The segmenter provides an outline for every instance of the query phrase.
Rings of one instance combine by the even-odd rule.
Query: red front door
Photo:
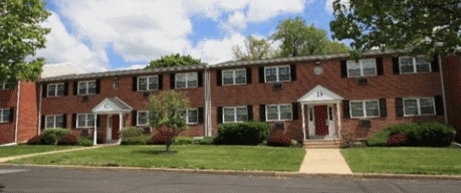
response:
[[[314,106],[315,120],[315,134],[318,135],[324,136],[329,134],[328,125],[327,126],[328,116],[327,107],[326,105],[323,105],[319,106]]]
[[[118,140],[119,138],[119,129],[120,131],[119,124],[119,115],[112,115],[112,124],[111,122],[112,128],[112,140]]]

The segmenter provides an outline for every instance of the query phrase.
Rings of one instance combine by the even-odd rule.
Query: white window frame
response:
[[[223,70],[221,71],[222,79],[222,85],[243,85],[247,84],[246,69],[244,68],[240,68],[242,69],[237,69]],[[237,71],[243,71],[245,76],[244,75],[245,79],[245,82],[241,83],[236,83],[237,76],[236,75]],[[225,80],[224,82],[225,76],[223,75],[227,72],[232,72],[232,76],[233,82],[231,83],[226,84]]]
[[[93,117],[94,119],[95,115],[91,113],[81,113],[76,115],[76,128],[92,128],[95,126],[93,125],[88,125],[88,117]],[[79,116],[85,116],[85,125],[79,125]],[[98,124],[95,122],[97,121],[95,118],[94,123],[94,124]]]
[[[4,90],[9,89],[11,88],[8,82],[6,81],[4,81],[1,86],[0,89],[0,90]],[[7,86],[8,84],[8,88]]]
[[[14,116],[11,114],[11,110],[8,108],[3,108],[5,109],[0,109],[0,123],[5,123],[10,122],[11,116]],[[9,111],[9,117],[6,117],[6,120],[3,119],[5,111]]]
[[[223,123],[239,123],[248,121],[248,107],[246,106],[229,106],[227,107],[223,107],[222,110],[222,117]],[[247,117],[245,121],[239,121],[237,120],[238,116],[237,111],[238,108],[245,108],[246,116]],[[226,121],[225,116],[225,110],[227,109],[232,109],[233,111],[234,117],[233,121]]]
[[[380,117],[380,108],[379,99],[374,99],[372,100],[355,100],[349,101],[349,113],[351,118],[373,118]],[[367,108],[366,103],[369,102],[376,102],[377,104],[378,115],[376,116],[371,116],[367,115]],[[363,110],[362,108],[363,114],[363,116],[353,116],[352,109],[352,103],[358,103],[361,102],[362,104]]]
[[[293,120],[293,109],[292,104],[288,103],[286,104],[275,104],[265,105],[266,122],[267,121],[288,121]],[[281,119],[281,106],[288,106],[290,107],[290,111],[291,117],[288,119]],[[272,107],[275,106],[277,107],[277,114],[278,118],[276,119],[269,119],[268,114],[268,107]]]
[[[149,125],[149,111],[137,111],[136,120],[136,125],[139,126],[145,126]],[[140,124],[139,121],[140,113],[145,113],[147,114],[146,123],[144,124]]]
[[[272,66],[264,67],[264,79],[266,83],[270,83],[283,82],[290,82],[291,80],[291,66],[289,65],[283,65],[281,66]],[[266,70],[271,68],[275,68],[276,70],[276,80],[274,81],[268,81],[267,79]],[[285,68],[288,67],[289,76],[288,74],[289,79],[288,80],[284,80],[280,81],[280,68]]]
[[[64,96],[65,90],[66,89],[64,83],[50,83],[48,84],[47,85],[47,91],[46,89],[47,95],[46,93],[47,97],[57,97]],[[61,85],[64,87],[63,93],[62,95],[58,95],[58,86]],[[54,95],[49,95],[50,88],[51,86],[55,86]]]
[[[185,109],[179,110],[185,113],[183,114],[185,119],[186,119],[186,123],[187,125],[191,125],[198,124],[200,118],[198,117],[200,116],[198,110],[198,108],[190,108],[192,109],[183,110]],[[197,113],[197,122],[190,122],[189,117],[189,115],[190,111],[196,111]]]
[[[377,76],[377,65],[376,60],[375,58],[371,59],[371,58],[369,59],[362,59],[358,61],[358,65],[360,66],[360,76],[355,76],[350,75],[349,71],[350,67],[350,65],[357,65],[357,62],[354,60],[348,60],[346,63],[347,77],[364,77]],[[374,74],[370,75],[364,75],[364,63],[367,61],[373,61],[374,63],[375,68]]]
[[[137,77],[137,91],[143,91],[158,90],[160,85],[159,84],[159,77],[158,75],[155,75],[151,76],[143,76]],[[148,87],[150,86],[150,79],[152,78],[156,78],[157,80],[157,88],[152,88]],[[146,80],[146,90],[140,90],[140,79],[142,79],[145,78]]]
[[[198,88],[199,82],[201,80],[198,80],[198,73],[196,72],[192,72],[188,73],[179,73],[175,74],[175,89],[181,89],[194,88]],[[177,86],[178,80],[178,76],[182,76],[181,75],[185,76],[185,82],[184,87],[179,87]],[[197,80],[197,84],[194,86],[189,86],[189,77],[191,76],[195,76]]]
[[[426,59],[426,62],[428,66],[429,71],[427,72],[432,72],[431,65],[427,60],[425,56],[423,55],[419,55],[414,57],[410,56],[402,56],[398,58],[399,66],[399,70],[400,74],[406,74],[421,73],[425,73],[423,72],[418,72],[417,69],[416,58],[418,58],[422,57]],[[412,59],[413,71],[414,72],[402,72],[401,58],[402,59],[407,59],[410,58]]]
[[[78,95],[89,95],[96,94],[96,92],[98,88],[97,88],[98,86],[96,80],[88,80],[86,81],[78,81],[77,84],[78,89],[77,90]],[[89,86],[91,82],[94,82],[96,88],[95,89],[95,93],[89,93],[90,88],[89,87]],[[80,93],[80,85],[81,83],[85,83],[86,85],[86,93]]]
[[[421,116],[425,116],[436,115],[436,110],[435,101],[434,97],[410,97],[408,98],[402,98],[403,108],[404,116],[406,117]],[[433,109],[433,113],[429,114],[422,114],[421,111],[421,105],[420,100],[422,99],[428,99],[432,100]],[[415,115],[408,115],[406,112],[405,104],[405,100],[416,100],[417,102],[417,114]]]
[[[61,126],[57,126],[56,123],[57,117],[60,117],[58,116],[62,117],[63,121],[63,124],[65,124],[64,121],[65,121],[64,119],[64,115],[62,114],[58,114],[54,115],[46,115],[45,118],[45,129],[50,128],[62,128],[62,124]],[[53,117],[53,125],[52,127],[48,127],[48,119],[49,117]]]

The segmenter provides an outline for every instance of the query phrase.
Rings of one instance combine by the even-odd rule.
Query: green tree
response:
[[[45,2],[38,0],[1,0],[0,3],[0,84],[5,81],[14,84],[19,80],[34,80],[42,73],[42,67],[45,63],[45,58],[26,59],[26,57],[34,57],[37,49],[45,48],[45,35],[50,32],[50,29],[41,27],[40,23],[44,21],[51,13],[45,10],[44,7]]]
[[[305,20],[300,17],[297,17],[293,19],[288,19],[281,21],[277,27],[277,31],[271,35],[272,40],[278,40],[282,42],[280,46],[281,51],[280,52],[280,57],[295,56],[311,55],[318,54],[323,54],[335,52],[348,52],[347,46],[341,43],[333,42],[328,39],[326,30],[319,29],[312,25],[308,26],[306,25]]]
[[[149,123],[150,125],[155,128],[161,133],[165,134],[168,138],[166,145],[166,151],[169,151],[169,148],[173,141],[174,137],[178,135],[179,131],[188,129],[187,128],[186,120],[183,113],[180,113],[188,108],[189,108],[189,99],[184,93],[180,92],[176,92],[174,90],[170,90],[166,91],[162,91],[160,94],[151,96],[149,101],[148,108],[149,112],[150,110]]]
[[[428,1],[416,0],[394,1],[356,0],[350,0],[346,3],[340,0],[335,0],[333,4],[335,20],[330,22],[330,26],[333,33],[333,37],[340,40],[348,39],[352,40],[351,46],[355,55],[359,56],[361,52],[374,48],[378,48],[382,50],[389,49],[399,50],[400,49],[408,49],[411,53],[416,54],[426,53],[429,56],[435,53],[443,55],[454,54],[461,45],[461,1],[457,0],[436,0]]]
[[[271,43],[270,45],[269,41],[264,38],[260,39],[257,39],[251,36],[248,36],[244,41],[245,46],[246,47],[242,48],[241,47],[236,45],[232,47],[232,51],[234,56],[237,60],[253,60],[264,59],[273,57],[274,53],[274,52],[271,48]]]
[[[189,55],[185,56],[181,56],[181,55],[177,53],[178,54],[174,54],[163,56],[161,56],[161,58],[156,60],[152,60],[148,66],[146,66],[146,69],[163,67],[180,66],[185,66],[189,65],[200,64],[202,60],[193,58]]]

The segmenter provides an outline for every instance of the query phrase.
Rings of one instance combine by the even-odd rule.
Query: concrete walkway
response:
[[[302,164],[300,168],[299,172],[303,173],[314,174],[352,174],[351,170],[343,157],[339,149],[328,149],[306,149],[306,153]]]
[[[0,158],[0,163],[1,163],[13,160],[37,156],[50,154],[61,153],[76,151],[82,150],[99,148],[107,146],[112,146],[116,144],[102,144],[100,145],[92,146],[88,147],[84,147],[74,148],[62,150],[53,151],[38,153],[21,155],[6,157]]]

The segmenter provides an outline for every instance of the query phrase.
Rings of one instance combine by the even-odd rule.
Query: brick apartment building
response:
[[[458,129],[457,140],[461,142],[461,64],[459,55],[441,59],[437,57],[430,63],[422,56],[410,57],[403,53],[371,51],[364,54],[364,58],[358,61],[351,60],[348,54],[332,54],[246,61],[227,62],[214,65],[198,65],[141,70],[114,71],[44,78],[37,81],[37,100],[36,119],[37,133],[46,128],[61,127],[70,128],[76,134],[93,135],[96,127],[98,137],[102,137],[108,140],[119,140],[119,129],[127,126],[148,127],[147,105],[149,96],[170,89],[186,93],[191,101],[191,108],[185,111],[189,129],[180,134],[191,136],[207,136],[216,135],[218,125],[225,122],[264,121],[269,122],[275,130],[286,134],[299,141],[314,139],[337,139],[345,135],[352,135],[356,138],[364,138],[395,123],[428,121],[432,120],[448,123]],[[7,102],[0,103],[0,107],[14,107],[14,100],[10,97]],[[0,123],[0,128],[12,127],[8,124]],[[2,99],[5,94],[0,91]],[[7,143],[7,139],[1,142]]]

